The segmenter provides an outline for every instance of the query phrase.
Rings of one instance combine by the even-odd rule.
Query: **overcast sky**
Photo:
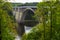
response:
[[[10,0],[10,2],[19,2],[23,3],[30,2],[41,2],[43,0]]]

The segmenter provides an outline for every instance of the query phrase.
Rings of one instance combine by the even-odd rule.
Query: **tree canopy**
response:
[[[33,28],[32,29],[28,34],[24,34],[22,38],[22,40],[60,40],[59,36],[60,38],[60,30],[59,32],[60,28],[60,15],[59,17],[60,13],[60,1],[45,1],[47,2],[43,1],[45,2],[41,2],[36,6],[38,7],[36,11],[35,16],[40,23],[36,26]]]
[[[14,30],[15,26],[14,20],[13,20],[11,15],[9,14],[13,14],[10,12],[12,12],[12,8],[10,3],[6,2],[4,1],[6,0],[0,0],[0,19],[1,27],[0,32],[1,30],[1,35],[0,36],[2,40],[14,40],[15,35],[14,37],[15,34],[14,31],[15,33],[15,28]]]

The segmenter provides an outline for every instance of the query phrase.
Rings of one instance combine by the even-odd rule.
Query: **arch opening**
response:
[[[34,20],[33,15],[34,17],[34,12],[32,10],[28,9],[25,11],[24,12],[25,16],[24,20]]]
[[[24,11],[23,14],[23,18],[25,26],[27,26],[30,27],[28,26],[32,27],[36,25],[35,18],[33,17],[34,15],[34,11],[32,9],[28,9]]]

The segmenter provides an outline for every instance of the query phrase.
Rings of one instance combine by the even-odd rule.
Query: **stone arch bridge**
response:
[[[13,14],[15,17],[16,21],[18,24],[19,25],[17,29],[18,30],[18,34],[21,35],[23,35],[24,31],[25,33],[24,25],[29,26],[33,25],[34,27],[35,23],[37,23],[37,21],[36,21],[31,17],[34,15],[35,11],[37,8],[37,6],[21,6],[19,7],[13,7]],[[27,23],[27,24],[26,25],[26,23]]]

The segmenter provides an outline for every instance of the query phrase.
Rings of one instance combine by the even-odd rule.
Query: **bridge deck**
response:
[[[15,8],[37,8],[37,6],[19,6],[17,7],[12,7]]]

